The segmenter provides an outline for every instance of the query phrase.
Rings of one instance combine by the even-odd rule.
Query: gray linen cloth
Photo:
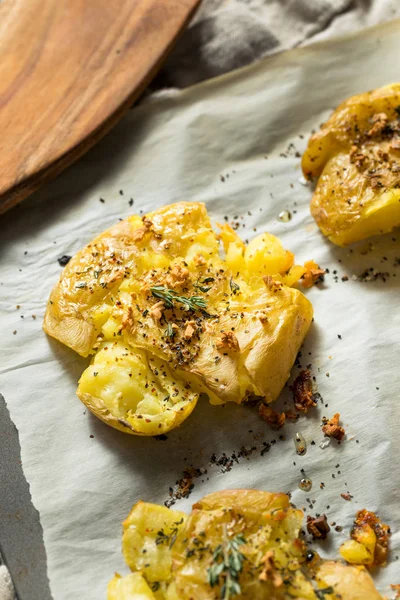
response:
[[[400,0],[203,0],[201,7],[180,40],[159,74],[146,93],[163,92],[167,88],[183,88],[249,64],[265,56],[286,49],[354,31],[392,19],[400,17]],[[0,600],[14,600],[14,594],[9,574],[5,566],[0,563]]]

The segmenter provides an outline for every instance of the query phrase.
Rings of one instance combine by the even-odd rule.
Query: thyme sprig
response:
[[[194,311],[199,311],[199,310],[205,314],[205,310],[207,307],[207,303],[204,297],[198,296],[185,297],[172,290],[160,285],[157,285],[150,288],[150,291],[154,297],[163,300],[167,308],[173,308],[175,301],[187,307],[187,309]]]
[[[246,541],[241,533],[230,539],[228,536],[226,525],[223,525],[223,541],[215,550],[212,557],[213,563],[207,570],[208,576],[208,581],[211,587],[221,584],[220,600],[228,600],[236,595],[241,594],[241,587],[239,583],[239,576],[242,571],[245,557],[240,550],[240,546],[246,543]]]

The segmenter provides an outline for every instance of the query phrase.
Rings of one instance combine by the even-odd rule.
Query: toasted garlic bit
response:
[[[179,265],[174,265],[171,271],[166,278],[166,283],[168,287],[173,289],[180,288],[186,285],[190,279],[190,273],[188,269]]]
[[[228,351],[239,352],[240,350],[239,343],[236,336],[233,332],[223,332],[217,339],[216,346],[219,351]]]
[[[136,230],[132,233],[132,238],[134,242],[141,242],[145,236],[145,235],[151,231],[153,224],[147,217],[143,217],[142,222],[143,220],[143,227]]]
[[[183,335],[184,339],[188,341],[192,339],[193,336],[196,331],[197,327],[195,321],[191,321],[187,323],[187,324]]]
[[[163,300],[162,300],[154,304],[150,310],[150,315],[152,316],[155,321],[159,322],[161,319],[163,315],[163,313],[165,309],[165,304]]]
[[[128,306],[126,310],[122,319],[122,328],[127,330],[131,333],[133,333],[135,325],[134,320],[132,307]]]

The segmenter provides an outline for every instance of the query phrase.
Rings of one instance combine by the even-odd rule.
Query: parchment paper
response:
[[[135,108],[105,140],[57,180],[1,219],[0,307],[1,350],[0,387],[20,436],[23,466],[43,528],[51,589],[56,600],[79,598],[95,600],[105,597],[106,585],[115,570],[125,571],[120,550],[121,522],[137,499],[164,503],[170,489],[188,465],[208,471],[198,478],[191,497],[176,504],[181,510],[209,491],[232,487],[249,487],[292,492],[294,502],[312,514],[326,512],[330,521],[345,527],[342,532],[332,531],[331,541],[319,549],[333,557],[347,535],[356,511],[364,507],[375,510],[393,527],[391,562],[376,578],[381,590],[388,591],[388,584],[400,582],[399,563],[394,557],[400,553],[399,456],[399,299],[400,269],[395,260],[399,255],[398,232],[349,249],[336,248],[321,236],[308,212],[311,189],[302,183],[298,157],[311,130],[345,97],[399,79],[400,27],[399,21],[355,36],[285,53],[233,74]],[[87,362],[42,334],[41,325],[46,299],[61,270],[56,258],[74,253],[97,234],[131,212],[146,211],[182,199],[205,201],[214,222],[235,218],[245,240],[264,230],[277,234],[301,261],[312,258],[329,270],[325,284],[308,292],[315,308],[315,320],[300,358],[303,367],[310,363],[324,402],[307,417],[277,433],[271,432],[250,407],[215,408],[201,401],[191,417],[165,441],[130,437],[106,427],[89,414],[75,396],[77,380]],[[347,441],[321,449],[320,418],[340,411],[347,433]],[[248,449],[227,473],[209,459],[238,451],[243,445]],[[308,441],[308,453],[302,458],[295,455],[292,436],[300,430]],[[302,467],[315,484],[310,494],[298,490]],[[355,280],[367,267],[386,274],[370,281]],[[283,208],[294,214],[289,224],[276,220]],[[355,496],[350,503],[340,498],[343,491]],[[282,401],[290,402],[290,392],[285,390]]]

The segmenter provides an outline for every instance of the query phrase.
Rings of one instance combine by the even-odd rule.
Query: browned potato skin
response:
[[[312,136],[302,159],[302,168],[305,178],[319,178],[311,203],[311,213],[323,233],[336,244],[343,246],[372,235],[387,232],[400,225],[400,192],[397,188],[400,182],[400,172],[388,167],[388,162],[380,157],[378,153],[387,153],[389,161],[400,164],[400,151],[392,146],[393,137],[367,134],[372,130],[371,119],[376,115],[385,114],[390,122],[400,117],[395,109],[400,106],[400,84],[392,84],[379,89],[351,97],[340,105],[317,133]],[[369,156],[372,160],[357,162],[355,154]],[[390,192],[389,197],[382,196],[386,192]],[[393,134],[396,140],[398,134]],[[360,134],[363,138],[360,144]]]

